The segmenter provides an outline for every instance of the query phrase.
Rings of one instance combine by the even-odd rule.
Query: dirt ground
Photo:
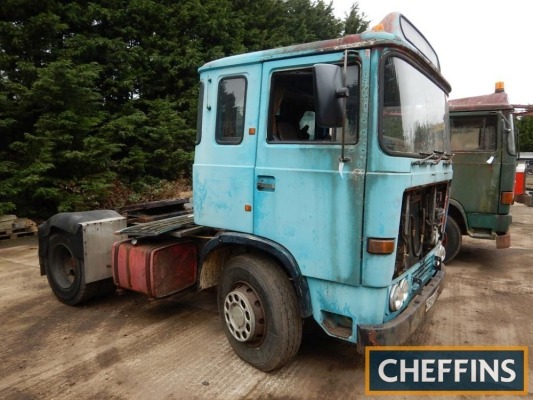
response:
[[[330,338],[311,326],[306,329],[301,349],[295,361],[284,369],[269,374],[258,371],[241,361],[232,351],[221,328],[214,293],[202,293],[179,299],[153,301],[134,293],[116,294],[81,307],[69,307],[57,301],[48,286],[46,278],[39,275],[36,237],[0,241],[0,399],[357,399],[364,397],[364,361],[353,345]],[[530,345],[529,366],[533,364],[533,208],[516,203],[512,208],[512,248],[496,251],[495,242],[465,238],[463,248],[456,260],[447,266],[448,276],[445,290],[422,327],[408,342],[413,345]],[[533,376],[529,370],[529,395],[532,396]],[[387,396],[388,400],[407,397]]]

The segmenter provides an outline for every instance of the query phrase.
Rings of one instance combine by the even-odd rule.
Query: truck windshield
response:
[[[451,147],[454,152],[471,151],[494,151],[496,148],[496,139],[497,125],[498,121],[496,115],[491,116],[453,117],[451,121]]]
[[[385,60],[383,71],[382,99],[380,140],[383,151],[396,155],[403,155],[407,154],[419,157],[436,152],[449,153],[449,144],[448,109],[445,92],[424,74],[401,58],[391,56]]]

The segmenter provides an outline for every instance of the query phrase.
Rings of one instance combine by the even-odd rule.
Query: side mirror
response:
[[[344,87],[341,67],[329,64],[316,64],[313,68],[315,103],[316,120],[318,126],[328,128],[338,128],[343,126],[344,112],[344,103],[343,99],[348,96],[348,88]]]

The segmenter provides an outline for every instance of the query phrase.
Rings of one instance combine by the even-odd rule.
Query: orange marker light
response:
[[[512,192],[501,192],[501,196],[500,200],[501,204],[508,205],[514,204],[513,203],[514,197],[514,193]]]
[[[392,254],[395,248],[394,239],[376,239],[368,238],[368,244],[367,251],[372,254]]]
[[[384,29],[384,25],[382,24],[379,24],[375,25],[372,29],[372,31],[377,32],[382,32],[386,29]]]
[[[249,128],[249,135],[255,135],[256,131],[256,129],[254,128]]]
[[[244,206],[244,210],[247,212],[251,212],[252,208],[252,206],[247,204],[247,205]]]
[[[495,93],[500,93],[505,91],[504,82],[500,81],[499,81],[495,83]]]

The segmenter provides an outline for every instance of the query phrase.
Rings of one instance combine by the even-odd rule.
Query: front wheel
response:
[[[444,260],[445,264],[451,262],[457,255],[461,247],[462,241],[462,235],[461,230],[458,224],[452,217],[448,216],[445,229],[445,233],[443,243],[446,251],[446,255]]]
[[[260,255],[240,255],[231,259],[225,267],[218,289],[218,306],[225,333],[232,347],[238,356],[253,366],[265,372],[280,368],[289,363],[296,355],[300,346],[302,334],[302,320],[299,313],[298,302],[295,292],[288,278],[275,262],[268,258]]]

